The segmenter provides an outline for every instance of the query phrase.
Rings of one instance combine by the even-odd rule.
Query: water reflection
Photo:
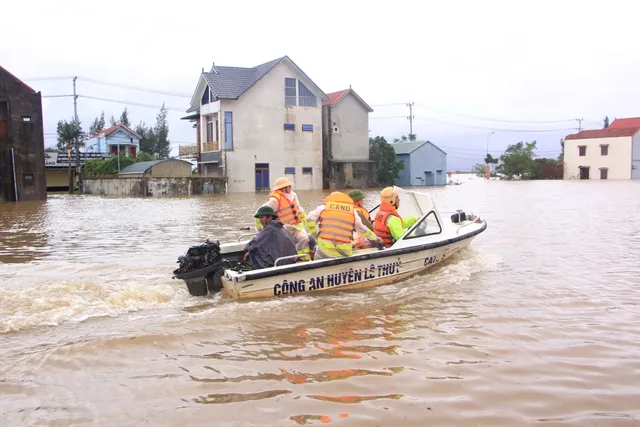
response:
[[[15,203],[0,203],[0,263],[26,263],[45,258],[51,251],[49,244],[49,235],[47,231],[47,223],[49,211],[49,206],[46,202],[38,201]]]

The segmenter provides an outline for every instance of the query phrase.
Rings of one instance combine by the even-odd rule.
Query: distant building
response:
[[[124,168],[118,174],[118,178],[139,178],[143,177],[166,178],[191,177],[193,167],[192,163],[184,160],[174,159],[168,159],[166,160],[158,160],[154,161],[138,162]]]
[[[96,134],[85,143],[85,151],[89,153],[105,153],[115,155],[123,154],[127,157],[136,158],[140,150],[140,142],[141,136],[128,127],[122,124],[118,124]]]
[[[34,90],[5,69],[0,66],[0,201],[14,201],[47,200],[46,188],[42,110],[41,93]]]
[[[323,164],[323,185],[324,189],[345,188],[364,188],[373,186],[373,179],[376,163],[369,160],[369,113],[374,111],[352,88],[327,94],[329,99],[322,104],[323,128],[323,152],[325,158]]]
[[[615,119],[608,128],[593,130],[586,130],[564,137],[564,179],[640,179],[640,118]]]
[[[446,185],[446,181],[447,171],[446,166],[447,162],[446,153],[430,141],[414,141],[416,142],[398,143],[392,143],[391,145],[395,150],[397,159],[404,163],[404,169],[400,171],[400,175],[395,184],[401,187],[418,186],[433,186]]]
[[[202,72],[193,95],[188,113],[183,119],[193,121],[197,130],[197,156],[199,173],[204,176],[226,176],[228,180],[228,192],[269,191],[272,182],[280,176],[286,176],[293,181],[296,190],[322,189],[322,122],[321,103],[329,98],[289,57],[285,56],[251,68],[212,65],[210,72]],[[181,154],[188,157],[192,151],[181,147]]]

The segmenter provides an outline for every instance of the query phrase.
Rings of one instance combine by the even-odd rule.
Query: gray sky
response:
[[[494,129],[489,150],[497,154],[511,143],[536,139],[540,156],[558,156],[560,139],[578,126],[574,118],[584,118],[583,128],[599,128],[604,118],[640,116],[640,2],[544,1],[529,2],[503,1],[412,1],[375,2],[367,1],[256,1],[228,2],[204,1],[174,2],[109,0],[101,2],[77,1],[5,2],[0,30],[0,64],[20,78],[76,76],[191,95],[202,67],[208,70],[214,60],[218,65],[251,66],[288,54],[326,93],[351,86],[376,110],[370,116],[371,136],[384,135],[388,141],[409,131],[408,107],[377,105],[414,102],[414,131],[420,139],[429,139],[448,152],[448,169],[470,167],[485,156],[487,136]],[[169,112],[170,138],[173,142],[195,143],[195,132],[189,123],[179,120],[189,105],[189,98],[135,91],[78,80],[78,94],[158,106],[165,103],[183,110]],[[73,117],[72,98],[47,98],[44,106],[46,145],[55,145],[55,125],[59,119]],[[85,129],[103,109],[106,116],[119,116],[125,105],[80,97],[77,110]],[[27,82],[45,95],[71,94],[71,79]],[[132,122],[154,124],[157,109],[128,104]],[[551,132],[508,132],[499,129],[524,130],[570,129]],[[530,122],[570,119],[559,123],[534,123]]]

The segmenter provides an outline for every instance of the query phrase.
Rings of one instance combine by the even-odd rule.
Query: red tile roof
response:
[[[640,127],[640,117],[636,117],[634,118],[628,118],[616,119],[610,124],[609,128],[621,128],[636,127]]]
[[[632,127],[614,128],[610,127],[602,129],[592,130],[584,130],[575,134],[572,134],[565,137],[565,140],[579,140],[583,139],[606,138],[624,137],[633,136],[639,131],[640,131],[640,127]]]
[[[347,95],[350,93],[355,96],[357,100],[361,102],[369,112],[373,112],[373,110],[356,92],[351,88],[327,94],[329,99],[321,104],[325,106],[329,105],[334,106]]]
[[[134,131],[128,127],[122,124],[118,124],[116,125],[111,127],[103,130],[92,136],[92,138],[104,134],[107,136],[119,129],[122,129],[124,132],[129,134],[134,135],[139,138],[141,138],[141,136],[139,135]]]
[[[347,90],[336,91],[338,92],[329,93],[326,95],[330,98],[328,100],[322,103],[323,107],[325,105],[334,105],[338,102],[346,95],[349,93],[349,89],[345,89]]]

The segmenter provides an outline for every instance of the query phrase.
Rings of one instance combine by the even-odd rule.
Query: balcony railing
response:
[[[218,141],[214,141],[212,142],[207,142],[203,143],[203,152],[218,151],[219,151],[220,147],[219,143]]]

